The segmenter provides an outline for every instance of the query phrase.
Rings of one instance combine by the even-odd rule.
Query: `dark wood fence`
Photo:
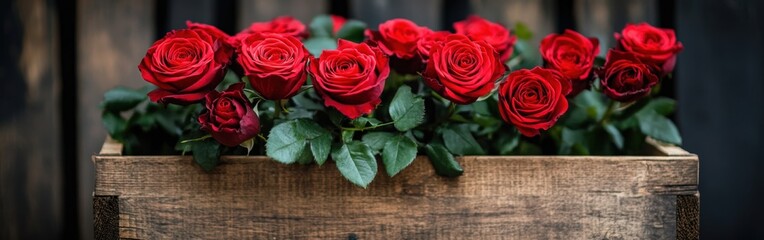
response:
[[[545,34],[570,28],[601,39],[603,49],[613,46],[612,34],[629,22],[648,22],[658,26],[676,28],[686,48],[680,56],[675,80],[664,86],[663,94],[679,98],[679,111],[676,116],[685,139],[685,148],[701,156],[701,190],[704,194],[702,233],[712,238],[729,230],[735,236],[763,236],[762,230],[754,231],[761,222],[762,208],[753,208],[762,196],[764,182],[755,169],[764,167],[764,163],[755,157],[764,135],[764,84],[762,80],[764,48],[764,2],[753,0],[724,1],[658,0],[609,1],[605,0],[312,0],[111,0],[11,0],[0,3],[3,36],[0,41],[0,149],[0,239],[58,238],[65,237],[92,239],[92,216],[93,166],[89,155],[96,153],[106,134],[100,122],[98,104],[106,90],[118,85],[136,87],[144,85],[136,66],[151,43],[170,29],[182,28],[186,19],[213,24],[232,34],[254,21],[264,21],[279,15],[292,15],[306,23],[317,14],[330,13],[363,20],[373,26],[389,18],[403,17],[436,29],[449,29],[452,23],[474,13],[509,26],[522,21],[534,31],[535,48]]]

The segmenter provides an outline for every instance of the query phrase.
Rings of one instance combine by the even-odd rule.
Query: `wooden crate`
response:
[[[230,239],[252,238],[261,239],[582,239],[697,239],[699,223],[698,157],[676,147],[659,145],[653,141],[648,140],[652,156],[472,156],[459,158],[465,170],[464,176],[456,178],[445,178],[436,175],[426,157],[418,157],[409,168],[392,179],[381,170],[367,189],[359,188],[344,180],[331,161],[322,167],[280,164],[265,157],[224,156],[220,166],[208,174],[197,166],[189,156],[121,156],[121,144],[107,140],[99,154],[93,156],[96,172],[94,199],[95,231],[97,239],[131,238]]]

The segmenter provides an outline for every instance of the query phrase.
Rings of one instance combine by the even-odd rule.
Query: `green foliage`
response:
[[[455,160],[453,156],[446,148],[439,144],[435,143],[433,144],[429,144],[425,146],[425,151],[433,166],[437,174],[442,176],[451,177],[456,177],[462,175],[464,170],[459,163]]]
[[[362,42],[365,38],[364,33],[368,25],[360,21],[351,19],[347,20],[340,30],[337,33],[336,37],[358,43]]]
[[[417,154],[417,144],[411,139],[403,135],[397,135],[385,143],[382,155],[382,159],[389,176],[394,176],[413,162]]]
[[[321,127],[313,121],[308,119],[297,119],[284,122],[273,127],[268,136],[268,140],[266,144],[266,155],[277,161],[287,164],[298,162],[304,162],[314,158],[318,164],[322,164],[325,162],[328,150],[330,148],[332,136],[327,130]]]
[[[404,85],[399,88],[394,97],[390,105],[389,112],[390,116],[394,122],[394,127],[400,131],[406,131],[412,129],[421,124],[424,119],[425,112],[425,108],[423,99],[414,95],[411,91],[410,87]]]
[[[377,163],[370,148],[364,143],[357,141],[352,141],[352,142],[336,145],[332,151],[332,156],[340,173],[348,180],[354,184],[364,188],[373,180],[377,172]]]

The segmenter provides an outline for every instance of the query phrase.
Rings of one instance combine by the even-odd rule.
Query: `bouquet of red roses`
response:
[[[209,171],[215,167],[221,154],[264,154],[281,163],[322,164],[332,158],[343,177],[364,188],[372,181],[378,169],[377,156],[390,176],[398,174],[421,154],[428,156],[438,174],[457,177],[464,171],[454,157],[463,155],[566,154],[601,155],[638,153],[646,137],[678,145],[681,139],[675,126],[666,116],[674,110],[674,101],[656,96],[662,78],[670,77],[681,45],[675,38],[674,30],[657,28],[646,24],[628,25],[614,36],[619,44],[600,58],[599,41],[571,30],[545,36],[538,50],[527,47],[532,34],[520,23],[513,32],[499,24],[474,16],[454,24],[455,32],[434,31],[405,19],[393,19],[381,24],[374,31],[359,21],[332,16],[318,16],[307,27],[292,17],[279,17],[267,22],[256,22],[233,37],[210,25],[187,22],[187,28],[169,32],[150,47],[138,67],[144,80],[154,85],[138,90],[119,88],[107,92],[103,104],[103,121],[110,135],[123,143],[127,154],[169,154],[190,152],[201,167]]]

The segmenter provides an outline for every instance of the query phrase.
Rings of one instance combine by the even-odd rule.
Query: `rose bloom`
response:
[[[335,34],[335,36],[344,25],[347,20],[347,19],[341,16],[334,15],[330,15],[331,21],[332,19],[333,29],[333,34]]]
[[[501,62],[505,62],[509,60],[513,51],[513,46],[516,40],[516,37],[511,35],[509,30],[500,24],[492,22],[475,15],[473,15],[462,21],[456,22],[453,26],[457,33],[466,35],[477,42],[482,40],[488,42],[499,53]]]
[[[432,46],[430,50],[430,59],[423,74],[424,82],[434,90],[447,99],[458,104],[469,104],[490,93],[496,82],[507,70],[505,65],[499,61],[496,51],[486,41],[473,41],[461,34],[450,34],[444,41]]]
[[[635,53],[623,52],[616,50],[609,50],[604,68],[598,73],[604,93],[611,99],[622,102],[631,102],[648,95],[653,87],[658,83],[659,77],[654,73],[659,72],[657,65],[643,62]]]
[[[208,133],[216,140],[223,145],[230,147],[236,146],[256,136],[260,130],[259,118],[254,111],[249,101],[244,95],[243,91],[244,87],[244,83],[231,84],[228,89],[221,93],[216,91],[209,92],[206,96],[205,112],[197,118],[202,130]]]
[[[200,23],[195,23],[190,21],[186,21],[186,25],[188,29],[195,29],[204,31],[211,35],[215,40],[220,42],[220,44],[225,44],[228,48],[233,48],[234,44],[232,42],[234,39],[231,38],[231,36],[214,26],[206,24]]]
[[[233,42],[238,43],[249,35],[255,33],[274,33],[292,36],[301,40],[306,39],[309,35],[306,26],[298,20],[290,16],[280,16],[266,22],[253,22],[250,26],[234,36]]]
[[[151,101],[162,103],[171,103],[185,105],[201,101],[207,93],[215,88],[223,79],[226,67],[230,61],[233,51],[217,40],[205,30],[195,29],[170,31],[166,36],[154,43],[148,50],[138,67],[144,80],[158,87],[148,94]]]
[[[388,59],[381,50],[371,47],[365,43],[356,44],[339,38],[337,50],[324,50],[318,59],[311,58],[308,70],[313,78],[313,85],[316,91],[324,99],[324,104],[335,108],[344,115],[351,119],[357,118],[364,114],[370,113],[381,101],[380,96],[383,90],[385,81],[390,73]]]
[[[297,38],[287,35],[268,33],[254,33],[243,39],[239,45],[237,61],[240,64],[252,87],[265,98],[271,100],[287,99],[295,95],[306,81],[307,77],[305,69],[310,53]]]
[[[424,36],[431,32],[428,28],[419,26],[410,20],[397,18],[389,20],[379,25],[378,31],[374,31],[367,29],[365,33],[370,40],[376,42],[379,48],[388,56],[394,56],[400,59],[410,59],[417,56],[417,41]]]
[[[550,69],[545,69],[536,67],[530,70],[526,69],[516,70],[510,74],[505,82],[501,84],[498,91],[499,95],[499,109],[501,117],[504,121],[513,125],[525,136],[531,137],[539,134],[541,130],[547,130],[553,126],[557,121],[568,110],[568,104],[566,96],[571,90],[570,82],[558,71]]]
[[[644,22],[639,24],[627,24],[620,34],[616,33],[614,34],[617,41],[619,49],[628,52],[632,52],[644,62],[655,64],[661,68],[661,75],[666,75],[672,72],[674,68],[676,60],[676,54],[683,49],[683,45],[677,41],[674,30],[670,29],[656,28]]]
[[[436,31],[430,33],[426,35],[422,38],[418,40],[417,45],[417,51],[422,60],[425,62],[429,59],[430,54],[430,50],[433,45],[439,44],[445,40],[447,36],[452,33],[445,31]]]
[[[566,30],[561,34],[550,34],[541,41],[540,48],[541,55],[544,60],[544,64],[546,68],[554,69],[560,71],[565,77],[571,81],[573,89],[569,96],[574,96],[584,89],[589,87],[594,61],[599,52],[599,41],[595,38],[588,38],[572,30]]]

